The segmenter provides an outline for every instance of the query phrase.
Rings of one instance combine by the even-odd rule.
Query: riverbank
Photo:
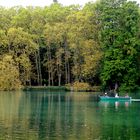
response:
[[[24,91],[28,91],[41,90],[41,91],[44,90],[50,91],[48,90],[53,91],[66,91],[67,90],[65,86],[27,86],[23,88]]]
[[[78,89],[72,86],[27,86],[22,89],[25,91],[30,91],[39,90],[43,90],[47,91],[45,90],[50,91],[73,91],[76,92],[74,91],[78,92],[76,91],[81,92],[100,92],[100,86],[95,86],[88,88],[90,89],[85,89],[87,90],[80,88],[82,89]]]

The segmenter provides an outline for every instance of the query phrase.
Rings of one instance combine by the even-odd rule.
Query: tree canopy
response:
[[[118,84],[120,90],[131,90],[135,89],[139,86],[140,76],[139,70],[140,66],[139,59],[140,58],[139,49],[140,44],[139,39],[140,35],[139,28],[140,11],[137,3],[132,1],[122,0],[102,0],[95,2],[90,2],[82,7],[78,5],[63,6],[55,0],[52,5],[44,7],[22,7],[20,6],[9,8],[0,7],[0,22],[1,20],[0,29],[0,90],[10,90],[20,88],[21,86],[34,85],[40,85],[59,86],[76,82],[87,83],[91,85],[99,85],[106,89],[114,89],[114,85]]]

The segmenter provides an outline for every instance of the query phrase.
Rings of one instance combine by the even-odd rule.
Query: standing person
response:
[[[116,99],[117,98],[119,97],[117,92],[115,95]]]
[[[118,83],[116,81],[115,86],[114,92],[115,91],[116,92],[118,88]]]
[[[127,99],[129,97],[128,93],[126,93],[125,96]]]

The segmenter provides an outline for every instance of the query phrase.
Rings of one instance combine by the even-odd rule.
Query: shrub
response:
[[[72,86],[74,91],[87,91],[91,89],[90,85],[88,83],[80,82],[77,81],[73,83]]]
[[[96,92],[100,92],[101,91],[101,87],[99,86],[95,86],[91,87],[91,90]]]

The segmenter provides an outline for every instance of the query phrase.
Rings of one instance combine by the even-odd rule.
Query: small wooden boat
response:
[[[102,101],[131,101],[132,98],[130,97],[115,97],[103,96],[99,96],[99,99]]]

